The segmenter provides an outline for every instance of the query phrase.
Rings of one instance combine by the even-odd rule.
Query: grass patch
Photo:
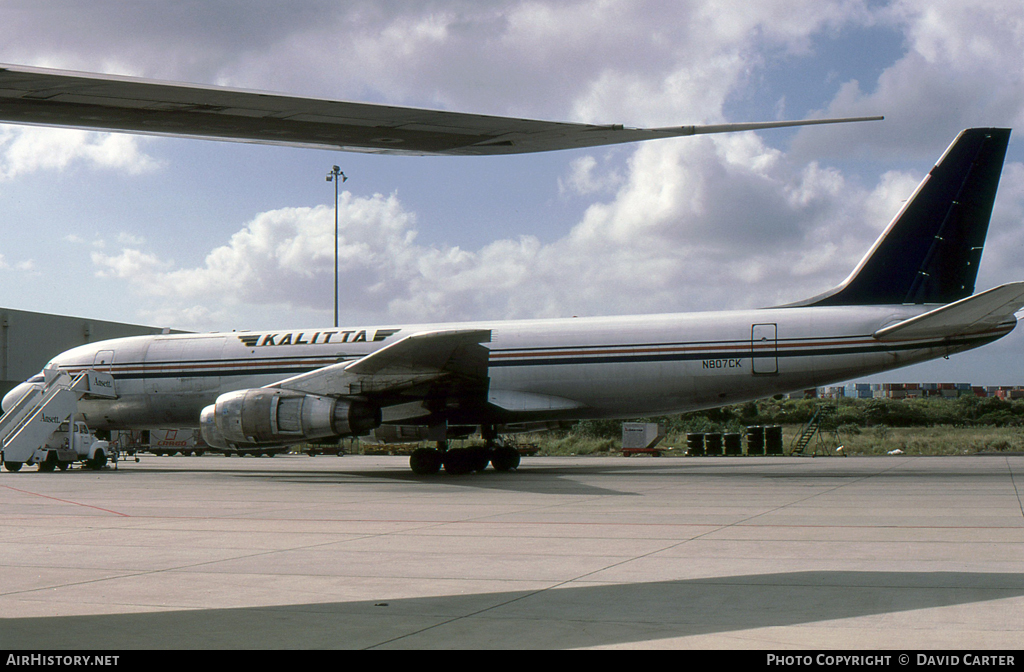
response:
[[[1024,452],[1024,432],[1018,427],[955,427],[951,426],[890,428],[882,425],[863,429],[858,433],[846,431],[840,433],[845,453],[852,455],[883,455],[898,449],[908,455],[966,455],[993,452]],[[793,435],[799,431],[799,427],[793,427]]]

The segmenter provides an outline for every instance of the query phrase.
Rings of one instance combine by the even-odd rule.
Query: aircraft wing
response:
[[[421,332],[407,336],[362,358],[325,367],[281,381],[269,386],[320,395],[369,395],[394,394],[418,385],[457,381],[472,388],[483,385],[487,379],[488,349],[480,344],[491,340],[490,330],[462,329]]]
[[[0,64],[0,122],[77,128],[393,154],[484,155],[525,153],[597,146],[690,135],[881,119],[873,117],[744,123],[658,128],[627,128],[621,125],[598,125],[544,121],[298,97],[256,91]]]
[[[1002,285],[935,309],[926,313],[879,330],[872,335],[881,340],[912,339],[980,333],[1000,326],[1014,319],[1014,313],[1024,307],[1024,281]]]

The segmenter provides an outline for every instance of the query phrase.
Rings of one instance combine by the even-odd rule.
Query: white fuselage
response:
[[[73,371],[90,368],[111,372],[116,382],[117,399],[82,400],[78,410],[94,429],[198,426],[201,411],[225,392],[267,386],[289,377],[343,361],[355,360],[410,334],[439,329],[490,329],[488,372],[490,395],[499,400],[502,394],[555,401],[547,410],[542,404],[501,412],[502,421],[554,419],[621,418],[674,413],[727,404],[830,383],[903,366],[981,346],[1010,332],[1013,324],[970,337],[879,341],[871,336],[876,330],[928,311],[926,306],[862,306],[858,307],[806,307],[678,314],[416,325],[145,336],[118,339],[81,346],[56,356],[49,365]],[[415,422],[416,409],[390,412],[384,408],[384,422]],[[491,418],[468,418],[458,422],[493,422]],[[18,387],[9,396],[20,396]]]

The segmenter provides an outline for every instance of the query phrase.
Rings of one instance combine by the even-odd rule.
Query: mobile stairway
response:
[[[831,404],[823,404],[818,406],[811,418],[798,435],[795,436],[791,444],[790,455],[807,455],[807,449],[813,438],[818,437],[817,444],[813,451],[812,456],[819,456],[844,455],[837,427],[836,417],[837,413],[836,407]],[[829,441],[826,442],[825,433],[829,434]]]
[[[95,440],[83,422],[74,422],[79,400],[86,397],[116,398],[113,377],[108,373],[87,369],[72,377],[68,372],[58,369],[44,369],[44,382],[34,384],[18,403],[0,418],[0,451],[4,468],[8,471],[19,471],[24,464],[38,464],[41,471],[51,471],[55,466],[63,470],[76,461],[83,461],[88,467],[101,468],[112,455],[108,442]]]

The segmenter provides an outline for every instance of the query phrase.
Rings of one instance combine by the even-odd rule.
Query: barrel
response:
[[[687,436],[687,455],[692,456],[703,456],[705,452],[705,435],[702,433],[689,433]]]
[[[765,428],[762,426],[747,426],[747,455],[764,455],[765,451]]]
[[[722,455],[722,433],[709,433],[705,435],[705,454],[709,456],[718,456]]]
[[[768,455],[783,455],[783,434],[781,425],[770,426],[765,427],[764,436],[765,453]]]
[[[724,445],[725,455],[730,456],[742,455],[741,433],[726,433],[723,438],[724,440]]]

